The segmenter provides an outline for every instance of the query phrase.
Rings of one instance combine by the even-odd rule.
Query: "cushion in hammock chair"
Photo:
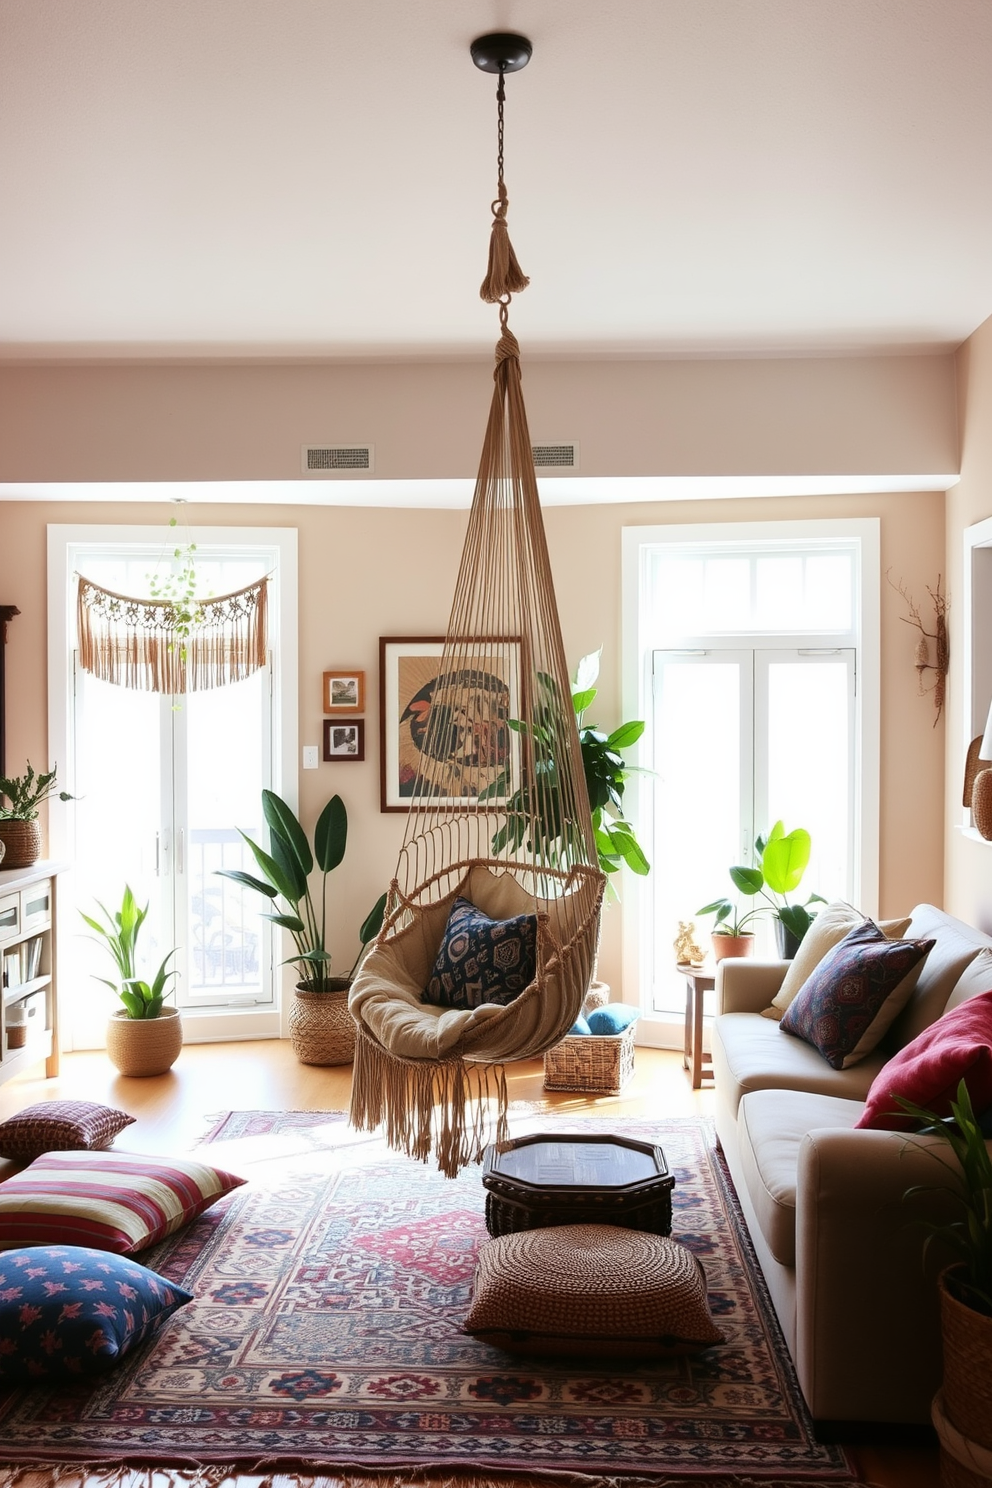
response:
[[[493,919],[466,898],[458,896],[451,910],[431,978],[423,994],[422,1001],[448,1007],[475,1008],[487,1003],[505,1006],[519,996],[533,979],[536,967],[537,914],[521,914],[509,919]]]

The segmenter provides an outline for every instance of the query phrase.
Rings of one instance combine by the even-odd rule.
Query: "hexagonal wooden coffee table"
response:
[[[496,1236],[517,1231],[573,1223],[598,1223],[643,1230],[667,1237],[671,1232],[671,1195],[674,1183],[662,1149],[649,1143],[610,1134],[565,1134],[528,1135],[512,1141],[501,1151],[491,1145],[484,1153],[482,1181],[487,1191],[486,1222],[490,1234]]]

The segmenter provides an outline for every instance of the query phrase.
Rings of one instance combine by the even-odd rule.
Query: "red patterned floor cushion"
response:
[[[42,1102],[29,1106],[0,1124],[0,1157],[16,1160],[29,1160],[49,1151],[78,1150],[102,1150],[111,1146],[117,1134],[136,1120],[125,1112],[88,1101],[57,1100]]]
[[[196,1160],[107,1152],[75,1152],[42,1154],[22,1172],[0,1184],[0,1250],[31,1245],[83,1245],[120,1254],[139,1252],[180,1228],[246,1180]]]

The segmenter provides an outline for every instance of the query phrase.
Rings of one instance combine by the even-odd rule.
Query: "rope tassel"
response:
[[[500,179],[498,200],[493,203],[494,216],[492,226],[489,250],[488,272],[480,288],[480,296],[486,303],[498,303],[506,295],[516,293],[526,288],[530,281],[521,269],[509,237],[506,216],[508,200],[505,184]]]

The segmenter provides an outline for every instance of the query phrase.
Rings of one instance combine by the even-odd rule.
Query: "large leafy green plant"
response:
[[[986,1316],[992,1316],[992,1161],[984,1131],[974,1111],[965,1080],[959,1082],[956,1101],[951,1102],[951,1116],[944,1117],[897,1096],[899,1106],[922,1123],[919,1134],[937,1136],[947,1144],[955,1162],[935,1156],[948,1173],[950,1182],[941,1186],[955,1197],[960,1206],[960,1217],[943,1225],[922,1220],[928,1232],[926,1246],[934,1240],[943,1241],[958,1258],[959,1263],[946,1278],[948,1288],[961,1303]],[[928,1191],[925,1185],[915,1185],[906,1191],[906,1198]]]
[[[350,981],[365,948],[381,928],[387,896],[382,894],[361,927],[359,954],[346,979],[330,977],[331,956],[326,948],[328,875],[343,861],[347,844],[348,825],[346,807],[338,794],[332,797],[322,810],[315,826],[313,848],[292,808],[273,791],[262,790],[263,815],[269,830],[269,852],[242,830],[241,834],[251,851],[262,878],[234,869],[218,870],[218,874],[250,888],[271,900],[283,899],[284,907],[263,916],[290,933],[297,952],[283,964],[296,963],[301,984],[306,990],[323,992],[338,990]],[[309,883],[315,865],[322,875],[318,905]]]
[[[99,900],[98,906],[104,917],[104,923],[80,911],[81,917],[100,938],[98,942],[107,949],[118,970],[118,981],[96,977],[118,995],[128,1018],[137,1020],[157,1018],[161,1012],[169,980],[177,975],[177,971],[168,968],[168,963],[175,954],[175,949],[171,950],[162,961],[151,982],[139,978],[137,970],[137,944],[139,932],[148,914],[148,903],[140,909],[130,887],[125,885],[120,909],[111,913]]]
[[[26,762],[26,771],[22,776],[0,777],[0,820],[32,820],[37,818],[39,805],[52,796],[57,796],[59,800],[68,801],[74,799],[67,791],[57,791],[56,784],[57,767],[47,772],[36,773],[30,762]]]
[[[786,834],[781,820],[773,826],[767,837],[759,836],[755,844],[756,865],[752,867],[737,865],[730,867],[729,875],[739,894],[752,901],[760,896],[762,901],[743,913],[728,897],[721,897],[696,912],[700,914],[715,913],[714,932],[735,935],[753,933],[746,928],[756,919],[770,915],[779,920],[797,942],[802,940],[813,918],[807,906],[825,902],[819,894],[813,893],[802,903],[790,903],[787,896],[798,888],[809,862],[811,847],[810,833],[799,827]]]
[[[570,711],[577,727],[599,865],[607,875],[616,874],[624,863],[637,875],[647,875],[651,866],[624,811],[624,790],[629,775],[639,768],[626,762],[622,752],[638,742],[645,728],[643,720],[625,723],[608,733],[585,720],[586,712],[596,698],[601,649],[580,659],[570,687]],[[573,861],[579,834],[561,798],[558,758],[567,745],[564,731],[572,725],[552,678],[541,675],[532,721],[508,720],[511,730],[532,737],[534,754],[534,779],[524,782],[506,801],[504,825],[493,835],[492,852],[501,853],[508,844],[516,849],[525,844],[551,866],[563,866]],[[505,773],[483,794],[496,796],[505,793],[510,779]]]

